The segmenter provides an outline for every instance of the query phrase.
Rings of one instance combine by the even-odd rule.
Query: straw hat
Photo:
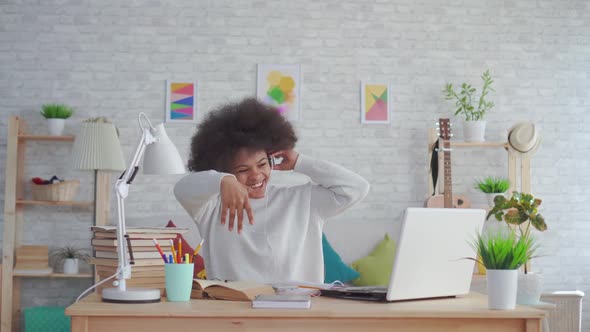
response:
[[[522,158],[530,158],[538,149],[542,140],[541,136],[534,123],[530,122],[524,122],[514,125],[508,132],[508,148]]]

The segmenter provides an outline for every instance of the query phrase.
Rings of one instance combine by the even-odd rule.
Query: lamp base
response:
[[[110,288],[102,290],[102,301],[110,303],[123,303],[130,304],[155,303],[160,302],[161,294],[159,289],[137,288],[128,288],[124,291],[122,291],[117,288]]]

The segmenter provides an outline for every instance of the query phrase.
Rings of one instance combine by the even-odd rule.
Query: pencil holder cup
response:
[[[167,300],[171,302],[185,302],[190,300],[193,278],[194,264],[184,264],[165,264],[165,283]]]

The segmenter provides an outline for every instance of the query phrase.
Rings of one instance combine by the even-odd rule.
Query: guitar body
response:
[[[452,195],[452,208],[470,208],[471,204],[470,200],[466,197],[462,195]],[[444,195],[434,195],[429,198],[426,202],[425,207],[430,208],[445,208],[444,201]]]

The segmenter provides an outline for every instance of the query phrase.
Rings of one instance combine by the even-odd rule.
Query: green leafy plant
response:
[[[487,177],[476,181],[475,188],[485,193],[503,193],[507,191],[510,187],[510,183],[508,179],[505,178]]]
[[[72,115],[74,111],[71,107],[61,104],[43,104],[41,112],[40,110],[41,115],[48,119],[67,119]]]
[[[514,233],[508,232],[496,232],[498,233],[489,234],[485,236],[478,234],[475,240],[470,244],[477,254],[481,261],[470,258],[484,265],[486,269],[503,270],[512,270],[517,269],[531,259],[537,248],[534,240],[529,236],[523,236],[517,237]]]
[[[530,238],[531,225],[537,230],[541,232],[547,230],[547,226],[544,217],[538,213],[538,209],[542,202],[540,198],[536,198],[531,194],[514,191],[511,198],[507,199],[503,196],[499,195],[494,198],[494,207],[488,213],[487,218],[493,215],[498,221],[504,221],[515,236],[518,235],[522,238]],[[528,272],[525,264],[525,273]],[[518,234],[516,233],[518,229]]]
[[[476,100],[476,89],[469,84],[463,83],[459,92],[455,91],[452,83],[446,84],[443,92],[445,95],[446,100],[455,100],[455,105],[457,108],[454,113],[454,115],[462,114],[466,121],[475,121],[483,119],[487,111],[491,109],[494,105],[494,103],[486,100],[490,91],[494,91],[491,86],[494,81],[492,79],[488,69],[486,70],[481,77],[483,81],[482,91],[477,102],[477,109],[474,103]]]
[[[65,259],[80,259],[86,261],[90,258],[90,256],[87,249],[83,249],[70,246],[65,247],[56,249],[52,251],[51,256],[57,262],[61,264]]]

